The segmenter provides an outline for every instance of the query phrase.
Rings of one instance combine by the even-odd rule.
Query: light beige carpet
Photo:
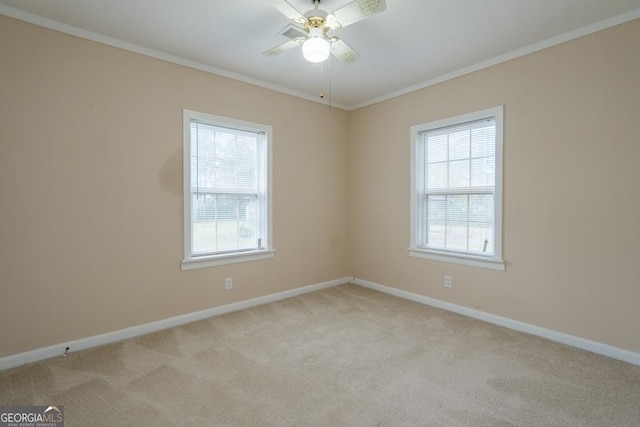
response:
[[[0,405],[55,404],[65,405],[66,426],[502,426],[640,426],[640,367],[618,361],[352,285],[345,285],[213,318],[153,334],[0,373]]]

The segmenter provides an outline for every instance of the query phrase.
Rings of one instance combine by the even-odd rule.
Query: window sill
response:
[[[247,252],[208,256],[189,259],[184,259],[182,262],[182,271],[188,270],[211,267],[219,266],[228,264],[246,262],[272,258],[275,256],[275,250],[271,249],[266,249]]]
[[[488,258],[462,254],[457,254],[437,251],[419,248],[409,248],[409,255],[413,257],[458,264],[495,270],[501,271],[505,271],[505,263],[503,259]]]

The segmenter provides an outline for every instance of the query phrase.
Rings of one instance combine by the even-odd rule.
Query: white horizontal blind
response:
[[[494,256],[495,246],[496,123],[495,119],[491,118],[448,127],[420,132],[421,150],[424,169],[421,196],[421,246],[430,249],[490,257]]]
[[[192,120],[190,126],[190,134],[191,244],[191,255],[195,257],[263,249],[265,229],[265,203],[266,139],[264,133],[223,127]]]

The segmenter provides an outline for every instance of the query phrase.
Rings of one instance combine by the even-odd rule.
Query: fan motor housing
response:
[[[325,18],[317,17],[308,17],[306,26],[310,28],[322,28],[326,30],[325,26],[326,20]]]
[[[315,8],[305,12],[304,16],[307,20],[306,26],[310,28],[322,28],[325,26],[326,20],[328,13],[321,9]]]

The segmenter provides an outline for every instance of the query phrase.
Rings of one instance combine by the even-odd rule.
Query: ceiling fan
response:
[[[342,61],[348,64],[357,61],[359,57],[358,53],[337,37],[327,35],[328,31],[345,27],[377,13],[384,11],[386,7],[385,0],[355,0],[336,10],[331,14],[319,8],[321,0],[311,0],[314,7],[303,15],[286,0],[268,0],[271,5],[292,21],[294,27],[282,33],[282,34],[292,39],[262,53],[268,57],[275,56],[285,51],[301,45],[304,58],[310,62],[323,62],[332,54]]]

